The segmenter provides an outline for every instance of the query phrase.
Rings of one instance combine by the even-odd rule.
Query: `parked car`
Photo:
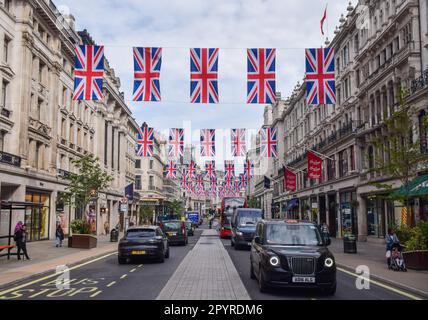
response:
[[[238,250],[243,247],[251,247],[252,241],[255,234],[257,222],[263,218],[263,213],[261,209],[238,208],[234,212],[231,221],[231,246]]]
[[[313,223],[290,220],[285,221],[273,220],[268,221],[262,220],[256,225],[256,233],[252,244],[250,258],[250,269],[251,279],[258,279],[259,289],[263,293],[271,287],[319,288],[329,295],[333,295],[336,290],[336,266],[334,257],[327,247],[330,243],[330,240],[325,240],[322,236],[317,226]]]
[[[194,236],[194,226],[192,222],[193,221],[187,221],[185,222],[186,226],[187,236]]]
[[[185,222],[183,221],[177,220],[173,220],[171,221],[167,221],[163,223],[162,224],[162,229],[163,231],[167,236],[169,244],[177,244],[186,245],[188,244],[188,240]]]
[[[127,230],[123,238],[119,241],[118,250],[118,260],[119,264],[124,264],[135,258],[149,258],[159,260],[160,262],[164,262],[165,258],[169,258],[170,251],[169,250],[169,245],[167,237],[158,226],[148,226],[146,227],[132,227]]]

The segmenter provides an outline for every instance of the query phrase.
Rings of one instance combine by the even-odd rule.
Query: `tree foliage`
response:
[[[148,223],[153,217],[153,215],[155,211],[155,207],[153,206],[141,206],[140,209],[139,216],[140,220],[140,224],[141,222],[144,224]]]
[[[181,201],[177,200],[174,200],[168,204],[168,209],[170,214],[181,214],[183,206]]]

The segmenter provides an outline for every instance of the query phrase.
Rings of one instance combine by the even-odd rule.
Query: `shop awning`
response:
[[[407,187],[406,186],[402,186],[402,187],[391,194],[391,197],[405,197],[406,195],[410,197],[416,197],[426,195],[428,195],[428,175],[423,175],[417,177],[409,183]]]
[[[298,205],[298,199],[296,198],[297,199],[293,199],[289,201],[288,201],[286,209],[286,211],[293,209],[294,207]]]

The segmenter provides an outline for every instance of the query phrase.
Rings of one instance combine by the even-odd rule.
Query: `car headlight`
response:
[[[325,261],[325,263],[324,263],[326,267],[331,268],[334,264],[334,260],[331,258],[326,258]]]
[[[239,231],[238,231],[235,233],[239,236],[243,236],[243,233]]]
[[[274,256],[272,256],[269,260],[269,261],[272,266],[277,267],[280,263],[280,261],[278,257]]]

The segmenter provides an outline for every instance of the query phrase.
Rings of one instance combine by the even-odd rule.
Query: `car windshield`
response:
[[[176,222],[167,222],[169,223],[165,223],[164,227],[166,231],[175,231],[180,230],[180,223]]]
[[[155,237],[155,230],[151,229],[133,229],[127,231],[126,238],[146,238]]]
[[[262,219],[262,213],[257,211],[244,211],[238,213],[238,225],[242,227],[245,226],[255,226],[258,221]]]
[[[277,225],[268,225],[266,232],[266,240],[267,244],[272,244],[292,246],[318,246],[323,244],[322,239],[316,226],[312,225],[291,225],[279,224]]]

